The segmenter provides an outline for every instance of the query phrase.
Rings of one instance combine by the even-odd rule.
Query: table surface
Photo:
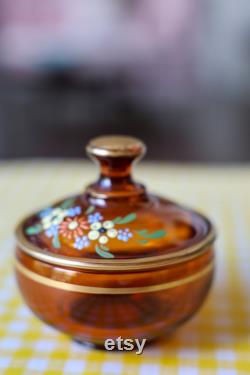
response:
[[[208,374],[230,375],[250,373],[250,197],[250,166],[221,166],[217,167],[205,166],[157,164],[144,163],[136,168],[137,178],[150,186],[151,190],[193,207],[210,216],[217,227],[219,235],[216,246],[217,254],[217,268],[215,281],[211,292],[200,312],[173,335],[146,347],[143,354],[139,356],[131,352],[110,352],[88,349],[73,342],[66,336],[40,322],[25,306],[18,292],[13,274],[13,261],[14,243],[13,230],[16,222],[29,212],[47,205],[59,198],[82,189],[84,185],[95,178],[96,170],[91,164],[77,160],[43,161],[13,161],[0,163],[0,195],[1,199],[0,228],[0,374],[32,374],[65,375],[86,374],[130,374],[139,375],[178,374],[185,375]]]

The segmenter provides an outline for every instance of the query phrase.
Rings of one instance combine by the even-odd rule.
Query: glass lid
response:
[[[17,238],[19,247],[24,251],[37,258],[53,263],[75,267],[104,268],[110,269],[128,266],[132,268],[157,263],[164,261],[170,262],[197,254],[214,241],[214,230],[209,220],[202,215],[168,200],[148,193],[144,186],[134,181],[131,176],[131,168],[133,163],[145,154],[145,145],[138,139],[122,136],[106,136],[94,139],[87,145],[87,152],[92,159],[100,164],[100,175],[97,181],[88,186],[85,192],[76,196],[70,197],[43,209],[25,219],[17,228]]]

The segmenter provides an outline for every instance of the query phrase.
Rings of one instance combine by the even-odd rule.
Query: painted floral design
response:
[[[118,233],[116,229],[114,228],[114,224],[113,222],[109,220],[110,221],[105,221],[102,223],[99,221],[97,221],[92,224],[91,223],[90,229],[91,229],[88,234],[88,238],[91,240],[97,240],[102,244],[106,244],[109,240],[109,238],[116,238]]]
[[[90,244],[90,242],[87,236],[83,236],[81,237],[77,237],[75,240],[74,245],[73,245],[75,249],[82,250],[84,248],[88,247]]]
[[[43,227],[45,230],[50,228],[51,226],[55,226],[61,223],[68,214],[67,210],[65,210],[59,207],[52,209],[47,211],[47,214],[44,212],[41,213],[41,223]]]
[[[88,222],[92,224],[93,223],[98,222],[102,220],[103,220],[103,219],[102,215],[98,212],[91,214],[88,215]]]
[[[122,241],[127,242],[132,236],[133,238],[133,234],[130,232],[129,228],[127,228],[123,230],[123,229],[118,230],[118,234],[117,238]]]
[[[52,226],[48,228],[45,232],[46,236],[49,238],[53,237],[58,235],[58,225],[52,225]]]
[[[141,245],[147,244],[149,240],[165,237],[166,233],[164,230],[159,230],[152,233],[146,229],[133,231],[128,227],[123,226],[135,221],[137,217],[135,213],[130,213],[123,217],[117,217],[111,220],[106,220],[100,212],[96,212],[93,206],[88,207],[84,213],[80,206],[74,206],[75,198],[70,198],[61,203],[60,206],[45,209],[38,214],[38,222],[33,226],[26,228],[26,234],[32,236],[43,232],[46,237],[52,240],[52,245],[58,249],[62,246],[60,241],[64,238],[72,242],[73,248],[80,251],[93,245],[95,250],[100,257],[107,258],[113,258],[114,256],[106,245],[111,241],[115,239],[122,242],[127,242],[132,239]]]
[[[59,234],[68,239],[71,240],[84,235],[84,231],[89,229],[89,225],[87,221],[83,218],[76,217],[72,218],[73,217],[67,217],[60,225],[58,230]]]
[[[79,206],[74,207],[70,208],[67,210],[68,216],[73,217],[77,215],[80,215],[82,210],[81,211],[81,207]]]

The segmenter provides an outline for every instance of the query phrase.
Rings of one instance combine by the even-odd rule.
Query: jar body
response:
[[[210,288],[213,277],[214,265],[214,248],[209,244],[199,256],[193,257],[183,262],[178,262],[161,268],[146,270],[138,272],[101,272],[67,268],[46,263],[36,259],[24,253],[19,247],[16,251],[16,276],[20,290],[27,304],[34,313],[42,320],[79,341],[91,343],[102,346],[107,338],[116,338],[120,336],[124,338],[145,338],[150,341],[173,330],[180,324],[188,319],[196,312],[203,302]]]

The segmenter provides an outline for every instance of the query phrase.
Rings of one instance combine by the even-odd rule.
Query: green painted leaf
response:
[[[148,243],[148,240],[144,239],[145,240],[140,240],[137,242],[143,245]]]
[[[135,220],[136,218],[136,214],[134,213],[132,213],[126,216],[121,220],[120,224],[126,224],[131,222]]]
[[[116,217],[116,218],[112,220],[114,224],[119,224],[122,219],[121,217]]]
[[[148,234],[148,230],[138,230],[136,231],[139,235],[143,236]]]
[[[114,258],[114,255],[111,253],[107,251],[102,250],[97,244],[95,248],[97,254],[104,258],[110,258],[108,259]]]
[[[94,206],[90,206],[86,209],[85,214],[87,215],[92,213],[95,209],[95,207]]]
[[[142,237],[149,239],[155,239],[163,237],[166,235],[166,231],[164,230],[160,230],[156,231],[152,233],[146,233],[144,232],[143,234],[139,233]]]
[[[72,207],[73,203],[74,205],[75,198],[70,198],[68,199],[67,199],[61,203],[60,207],[63,209],[67,209],[71,207]]]
[[[135,213],[132,213],[122,218],[120,217],[115,218],[113,221],[115,224],[126,224],[131,222],[135,220],[136,219],[136,215]]]
[[[155,238],[153,239],[157,238],[161,238],[165,236],[166,236],[166,231],[164,230],[159,230],[157,231],[152,233],[150,236],[148,234],[147,238]]]
[[[105,251],[109,251],[109,248],[102,244],[101,243],[100,248]]]
[[[37,225],[29,227],[25,229],[26,234],[31,235],[33,235],[38,234],[42,232],[43,228],[41,224],[37,224]]]
[[[58,236],[54,236],[53,239],[52,243],[55,248],[60,248],[61,245],[59,240]]]

